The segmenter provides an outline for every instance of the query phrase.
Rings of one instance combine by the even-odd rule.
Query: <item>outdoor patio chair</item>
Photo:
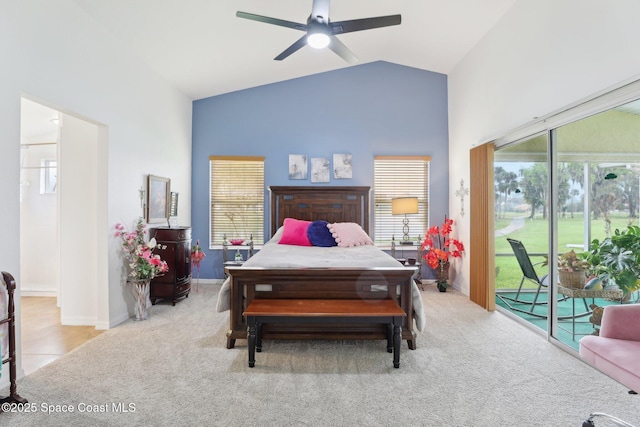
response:
[[[523,274],[522,278],[514,298],[510,297],[498,295],[512,310],[524,313],[537,317],[546,318],[546,314],[535,313],[534,308],[538,305],[548,304],[548,301],[538,301],[542,288],[548,288],[548,273],[539,278],[534,266],[542,263],[533,264],[522,242],[508,237],[507,240],[511,246]],[[521,299],[521,294],[523,286],[527,282],[535,284],[536,288],[533,300],[525,299]],[[531,308],[525,309],[515,307],[503,300],[512,301],[521,304],[529,305]]]

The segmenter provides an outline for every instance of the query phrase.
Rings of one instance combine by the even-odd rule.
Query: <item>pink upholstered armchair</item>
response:
[[[586,336],[581,339],[579,351],[581,357],[590,364],[607,375],[629,388],[631,392],[640,391],[640,304],[630,304],[628,305],[615,305],[607,306],[604,310],[599,336]]]

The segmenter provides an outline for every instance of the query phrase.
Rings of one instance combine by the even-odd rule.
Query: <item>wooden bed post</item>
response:
[[[0,324],[8,323],[9,345],[8,357],[2,360],[2,364],[9,362],[10,380],[10,392],[9,396],[0,399],[0,403],[27,403],[28,401],[17,394],[16,379],[17,374],[16,369],[15,321],[15,316],[14,293],[16,286],[15,280],[11,274],[3,271],[2,274],[2,278],[8,291],[8,310],[7,317],[1,320],[0,319]]]

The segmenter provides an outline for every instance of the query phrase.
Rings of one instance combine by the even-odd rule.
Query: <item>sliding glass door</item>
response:
[[[635,288],[640,270],[635,253],[625,253],[626,248],[599,244],[614,236],[627,233],[637,233],[640,240],[640,233],[629,229],[629,225],[639,225],[640,183],[640,101],[635,101],[545,131],[539,134],[506,144],[496,149],[494,166],[495,190],[496,305],[577,351],[579,338],[599,330],[597,313],[607,304],[636,303],[638,292]]]
[[[590,264],[602,262],[587,255],[593,241],[601,242],[618,233],[625,233],[629,225],[638,225],[638,215],[640,159],[640,101],[635,101],[557,128],[552,131],[552,142],[557,160],[554,165],[557,209],[556,218],[555,237],[558,258],[554,266],[557,270],[558,284],[558,297],[567,299],[559,304],[554,317],[555,335],[559,340],[576,349],[580,338],[585,335],[596,333],[599,328],[598,319],[591,316],[593,311],[610,304],[619,304],[630,300],[634,292],[624,292],[614,278],[604,272],[602,263],[596,266]],[[623,262],[623,253],[619,251],[611,254]]]
[[[545,260],[549,250],[549,162],[547,133],[543,133],[511,144],[495,152],[494,163],[495,197],[496,304],[536,326],[546,330],[549,309],[548,298],[548,280]]]

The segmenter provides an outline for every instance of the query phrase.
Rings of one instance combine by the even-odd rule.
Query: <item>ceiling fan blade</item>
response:
[[[334,52],[346,61],[351,64],[357,62],[357,58],[338,38],[332,35],[331,37],[331,41],[328,47]]]
[[[389,26],[397,25],[401,24],[401,15],[390,15],[386,16],[351,20],[335,22],[329,24],[332,30],[332,34],[340,34]]]
[[[306,45],[306,35],[305,35],[299,39],[280,54],[276,57],[273,59],[280,61],[286,58],[300,49]]]
[[[311,14],[311,18],[316,21],[321,23],[325,23],[325,24],[329,22],[329,0],[313,0],[312,10]]]
[[[237,11],[235,16],[242,18],[275,25],[304,31],[306,31],[308,27],[304,24],[264,16],[243,12]]]

